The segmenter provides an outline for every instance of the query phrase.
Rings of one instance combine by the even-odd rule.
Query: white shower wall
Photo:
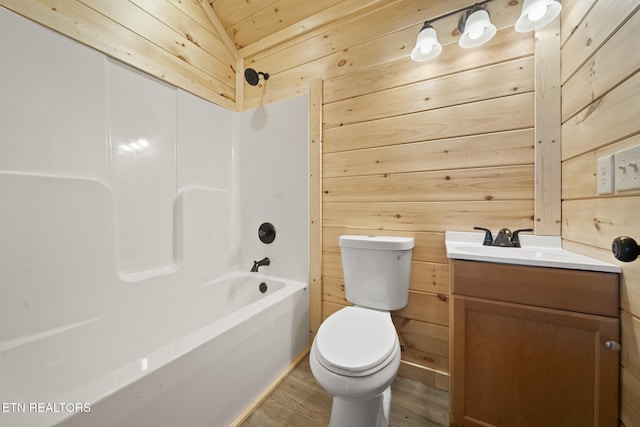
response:
[[[253,261],[269,257],[271,264],[263,269],[273,275],[307,282],[309,277],[308,249],[309,245],[308,152],[308,111],[309,99],[307,95],[243,113],[240,118],[240,136],[238,153],[242,166],[240,193],[241,198],[242,236],[240,247],[240,269],[249,269]],[[263,244],[258,237],[258,228],[264,221],[273,224],[276,230],[276,239],[270,244]]]
[[[0,68],[0,194],[3,206],[0,212],[0,342],[80,321],[131,302],[130,298],[156,290],[197,284],[237,269],[248,270],[253,260],[268,256],[273,259],[268,273],[303,281],[308,281],[308,98],[302,97],[250,112],[236,114],[148,76],[0,7],[0,50],[7,59]],[[257,239],[257,228],[263,220],[275,224],[279,235],[273,245],[263,245]]]

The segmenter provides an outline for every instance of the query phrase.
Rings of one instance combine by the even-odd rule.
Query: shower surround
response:
[[[113,367],[113,372],[134,362],[143,370],[143,360],[159,348],[145,348],[145,343],[172,344],[156,337],[168,328],[164,318],[172,304],[205,285],[250,269],[254,260],[269,256],[272,264],[259,270],[268,277],[279,276],[278,283],[297,282],[305,294],[277,304],[290,314],[269,315],[288,319],[293,329],[306,331],[272,352],[285,354],[264,378],[275,378],[308,343],[308,294],[304,285],[308,280],[308,96],[304,96],[245,113],[231,112],[150,77],[0,7],[0,49],[8,59],[0,69],[0,130],[0,196],[4,205],[0,212],[0,365],[13,367],[0,371],[0,401],[7,410],[0,414],[0,425],[46,425],[59,421],[64,414],[50,418],[20,410],[22,404],[60,403],[64,396],[56,395],[56,378],[77,391],[91,386],[96,365]],[[277,226],[277,239],[269,246],[258,241],[258,226],[267,221]],[[190,322],[192,301],[171,314],[177,324],[207,325]],[[135,361],[122,356],[122,349],[99,346],[104,339],[114,345],[136,342]],[[100,398],[93,395],[90,401],[70,392],[80,405],[96,405]],[[33,362],[49,383],[31,377]],[[189,330],[171,339],[180,340],[197,331]],[[21,44],[11,43],[12,34],[21,34]],[[134,327],[122,319],[145,324],[146,328]],[[111,383],[111,393],[128,385]],[[101,334],[123,334],[122,341]],[[24,368],[13,364],[18,353]],[[73,378],[63,375],[72,366]],[[219,417],[228,420],[233,414]]]

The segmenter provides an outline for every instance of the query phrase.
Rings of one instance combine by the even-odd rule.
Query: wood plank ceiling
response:
[[[238,50],[265,39],[284,29],[290,29],[292,33],[301,33],[334,20],[371,4],[380,3],[380,0],[241,0],[212,0],[210,4],[226,31]]]

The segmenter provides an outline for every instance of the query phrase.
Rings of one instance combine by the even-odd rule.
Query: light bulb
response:
[[[547,9],[546,5],[544,3],[540,2],[541,3],[534,4],[531,8],[528,13],[528,16],[531,21],[537,21],[543,17],[546,13]]]
[[[462,15],[458,24],[458,29],[462,34],[459,40],[459,46],[463,48],[471,48],[479,46],[487,42],[492,39],[496,32],[496,27],[491,23],[488,11],[483,7],[476,6]]]
[[[556,0],[524,0],[521,14],[516,22],[515,27],[515,32],[527,32],[536,30],[543,27],[551,22],[560,15],[563,6]]]
[[[475,40],[479,39],[482,35],[484,31],[484,27],[480,25],[475,25],[470,28],[468,32],[469,37],[473,40]]]
[[[433,50],[434,44],[432,43],[422,43],[419,48],[421,53],[423,54],[427,54],[431,52]]]
[[[435,31],[429,22],[425,22],[417,37],[416,44],[410,55],[412,60],[418,62],[428,61],[438,56],[443,49],[437,39],[437,36]]]

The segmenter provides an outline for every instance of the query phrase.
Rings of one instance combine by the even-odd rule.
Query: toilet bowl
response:
[[[339,238],[344,275],[346,299],[354,304],[330,315],[321,325],[313,341],[310,357],[310,367],[317,382],[334,397],[329,427],[388,427],[391,397],[390,386],[398,371],[401,355],[399,340],[391,318],[390,310],[398,310],[407,305],[409,287],[411,258],[414,238],[399,237],[346,235]]]
[[[310,366],[315,378],[325,391],[333,395],[333,399],[330,426],[369,427],[382,427],[388,425],[391,395],[390,386],[396,375],[400,364],[400,347],[398,338],[389,312],[355,306],[344,308],[328,317],[321,326],[314,340],[310,355]]]

